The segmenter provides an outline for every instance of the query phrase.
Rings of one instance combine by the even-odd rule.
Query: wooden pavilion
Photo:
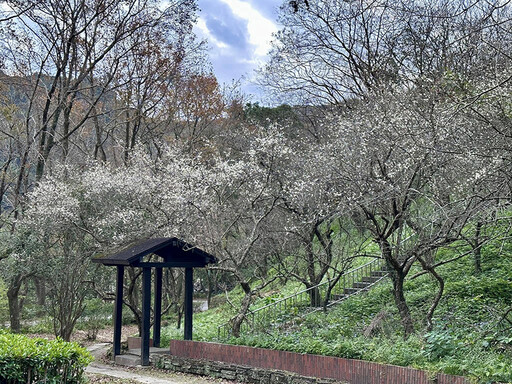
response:
[[[153,344],[156,348],[160,346],[162,287],[163,268],[185,268],[185,305],[184,328],[184,340],[192,340],[193,288],[193,268],[200,268],[218,261],[215,257],[177,238],[155,238],[142,241],[113,255],[92,258],[92,262],[117,267],[116,295],[115,297],[114,318],[113,358],[121,353],[121,338],[124,267],[135,267],[142,268],[142,318],[141,365],[145,366],[149,365],[150,337],[151,281],[152,270],[154,269],[154,303]],[[153,254],[159,257],[157,261],[144,261],[144,257]]]

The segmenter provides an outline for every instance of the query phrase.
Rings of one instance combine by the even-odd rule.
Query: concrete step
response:
[[[375,271],[371,272],[370,276],[373,277],[382,277],[387,275],[389,273],[386,271]]]
[[[128,366],[133,367],[142,365],[141,364],[141,357],[136,355],[130,354],[124,354],[120,355],[115,356],[115,364],[124,366]]]
[[[163,354],[170,353],[170,352],[169,348],[151,347],[150,348],[150,354]],[[136,348],[134,349],[128,349],[126,353],[130,355],[135,355],[140,357],[141,355],[141,350],[140,348]]]
[[[115,364],[126,366],[141,366],[141,349],[129,349],[123,354],[115,356]],[[161,354],[169,354],[170,352],[169,348],[164,348],[150,347],[150,355]]]
[[[353,288],[363,289],[367,288],[370,284],[371,283],[363,282],[356,282],[353,284]]]
[[[344,294],[347,295],[351,295],[359,291],[359,289],[355,288],[345,288],[344,290]]]
[[[362,278],[362,282],[366,282],[367,283],[372,284],[376,282],[381,278],[377,276],[372,276],[374,277],[364,277]]]

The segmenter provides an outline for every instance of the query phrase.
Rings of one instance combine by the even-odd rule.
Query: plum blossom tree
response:
[[[422,83],[436,81],[448,70],[473,76],[490,61],[506,61],[507,53],[510,49],[511,35],[506,26],[510,23],[510,3],[497,1],[466,1],[432,0],[422,1],[357,0],[353,1],[337,0],[321,0],[313,2],[296,1],[284,2],[280,9],[279,20],[283,28],[276,34],[270,53],[270,60],[261,71],[260,82],[279,99],[295,100],[297,104],[318,105],[349,105],[353,98],[359,99],[391,87],[414,87]]]
[[[269,254],[270,223],[273,219],[280,199],[273,189],[272,176],[268,170],[258,165],[258,151],[273,145],[272,138],[262,137],[254,142],[246,155],[236,161],[221,157],[214,148],[200,155],[189,155],[185,146],[162,146],[161,157],[153,158],[141,148],[135,151],[126,166],[117,168],[101,163],[92,163],[85,169],[74,166],[64,166],[42,180],[29,196],[29,203],[21,225],[32,232],[45,253],[29,256],[43,258],[51,267],[45,276],[56,298],[52,302],[60,307],[51,313],[60,327],[56,332],[67,338],[83,308],[82,303],[85,292],[83,283],[91,280],[88,260],[95,252],[108,252],[129,242],[151,236],[178,236],[214,254],[221,260],[216,268],[231,273],[237,283],[243,288],[245,295],[242,305],[232,324],[236,333],[258,288],[253,286],[254,281],[264,275],[258,268]],[[135,289],[127,289],[134,294],[126,296],[126,302],[137,318],[140,311]],[[131,270],[128,282],[131,288],[135,287],[138,273]],[[66,268],[74,263],[84,268]],[[60,318],[62,313],[73,314],[65,319]]]
[[[182,0],[167,2],[164,7],[159,1],[107,1],[85,0],[81,1],[1,1],[0,48],[2,52],[0,82],[6,96],[2,98],[2,155],[0,191],[3,201],[0,212],[2,225],[8,224],[13,232],[23,210],[26,194],[54,164],[88,162],[89,155],[102,161],[113,158],[117,151],[112,122],[117,112],[114,93],[130,80],[125,77],[120,81],[128,60],[138,57],[140,63],[149,63],[159,69],[159,73],[151,72],[144,78],[137,77],[144,107],[139,107],[141,114],[155,108],[155,102],[161,95],[163,85],[167,85],[175,67],[187,57],[193,36],[191,29],[197,7],[193,0]],[[12,279],[12,301],[20,300],[17,293],[26,278]],[[137,137],[131,129],[127,141],[131,146],[132,136]],[[156,45],[143,45],[144,37]],[[44,288],[44,281],[36,280],[38,286]],[[132,118],[128,123],[142,121],[142,117],[137,120]],[[45,297],[43,288],[40,296]]]
[[[452,152],[455,144],[462,144],[464,132],[464,119],[446,110],[446,103],[431,103],[431,113],[425,118],[425,102],[421,94],[392,92],[394,93],[374,98],[371,103],[362,103],[353,111],[337,117],[332,123],[332,139],[323,147],[323,151],[335,158],[336,184],[340,194],[340,209],[355,225],[370,232],[391,272],[395,303],[399,311],[406,338],[414,331],[414,326],[404,293],[404,281],[416,261],[439,282],[439,290],[427,315],[428,327],[435,308],[442,294],[444,282],[435,270],[435,251],[456,241],[468,220],[487,204],[485,197],[475,194],[473,188],[476,183],[482,182],[487,174],[485,161],[469,152],[457,153]]]

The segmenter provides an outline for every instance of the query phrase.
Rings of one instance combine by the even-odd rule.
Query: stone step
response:
[[[356,282],[353,284],[353,288],[363,289],[367,288],[370,284],[371,283],[363,282]]]
[[[375,271],[371,272],[370,276],[373,277],[382,277],[387,275],[389,273],[386,271]]]
[[[343,294],[339,295],[341,294],[332,294],[331,297],[331,301],[338,301],[343,299],[344,297],[345,299],[345,295]]]

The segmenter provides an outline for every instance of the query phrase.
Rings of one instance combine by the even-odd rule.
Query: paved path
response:
[[[214,379],[200,376],[182,374],[169,372],[169,373],[153,375],[149,372],[146,375],[143,371],[135,372],[132,370],[123,368],[119,366],[113,366],[100,363],[101,359],[106,353],[111,344],[109,343],[101,343],[87,347],[88,351],[95,357],[96,361],[92,362],[86,369],[85,372],[91,374],[98,374],[121,379],[128,379],[140,382],[140,383],[161,384],[212,384],[233,383],[225,380],[219,381]]]
[[[183,381],[179,381],[168,379],[164,379],[153,376],[148,376],[128,371],[123,370],[119,368],[106,365],[96,364],[98,363],[93,363],[86,368],[86,373],[95,374],[99,374],[121,379],[130,379],[141,383],[156,384],[183,384]]]

